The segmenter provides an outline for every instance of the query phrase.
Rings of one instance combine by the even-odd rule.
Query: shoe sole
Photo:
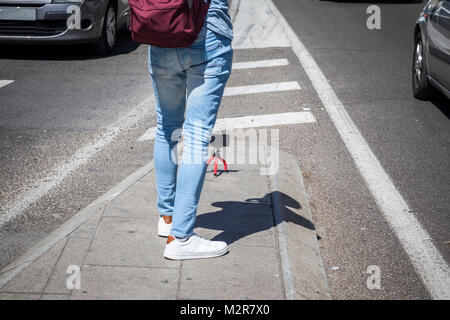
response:
[[[159,231],[161,230],[158,228],[158,235],[161,237],[166,237],[166,238],[170,235],[170,231],[166,232]]]
[[[167,234],[163,233],[159,233],[158,231],[158,235],[161,237],[165,237],[166,239],[169,235],[169,233]]]
[[[227,253],[229,252],[229,248],[227,247],[222,250],[217,252],[206,254],[197,255],[193,254],[180,254],[182,255],[172,254],[164,252],[164,256],[166,259],[173,260],[184,260],[201,259],[212,258],[222,256]]]

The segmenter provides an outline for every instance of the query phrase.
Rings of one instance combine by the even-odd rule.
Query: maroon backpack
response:
[[[167,48],[188,47],[195,41],[203,25],[209,6],[211,0],[129,0],[130,10],[130,29],[133,41]]]

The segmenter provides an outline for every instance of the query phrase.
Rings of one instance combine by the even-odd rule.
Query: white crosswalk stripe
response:
[[[232,69],[236,70],[237,69],[245,69],[260,68],[269,67],[284,66],[289,64],[288,60],[286,59],[273,59],[269,60],[263,60],[255,61],[243,62],[233,63],[232,68]]]
[[[308,123],[313,123],[317,121],[311,112],[291,112],[253,116],[248,116],[228,118],[217,119],[213,132],[215,133],[227,130],[252,128],[261,127],[270,127],[275,126]],[[140,141],[155,140],[156,127],[151,127],[136,141]]]
[[[14,82],[14,80],[0,80],[0,88],[1,88],[10,84]]]
[[[267,127],[285,125],[316,122],[315,118],[311,112],[288,112],[284,113],[274,114],[269,114],[254,116],[249,116],[230,118],[217,119],[214,129],[214,132],[219,132],[225,130],[229,130],[245,128]]]
[[[248,94],[264,93],[271,92],[289,91],[294,90],[300,90],[301,88],[297,81],[290,81],[288,82],[270,83],[264,84],[250,85],[246,86],[228,87],[225,88],[224,96],[232,96]]]

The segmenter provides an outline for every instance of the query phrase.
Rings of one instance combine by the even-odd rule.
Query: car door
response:
[[[430,13],[430,18],[428,26],[428,39],[429,61],[429,71],[432,78],[437,81],[448,89],[450,89],[450,0],[440,0]]]

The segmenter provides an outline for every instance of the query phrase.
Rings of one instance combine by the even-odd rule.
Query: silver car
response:
[[[414,33],[415,44],[412,73],[414,96],[419,99],[426,100],[432,98],[437,89],[450,99],[450,0],[431,0],[426,4],[417,21]]]
[[[127,25],[129,18],[129,11],[128,0],[0,0],[0,44],[23,43],[39,43],[43,44],[62,43],[84,43],[89,42],[93,43],[97,50],[103,53],[109,52],[114,48],[118,28]]]

